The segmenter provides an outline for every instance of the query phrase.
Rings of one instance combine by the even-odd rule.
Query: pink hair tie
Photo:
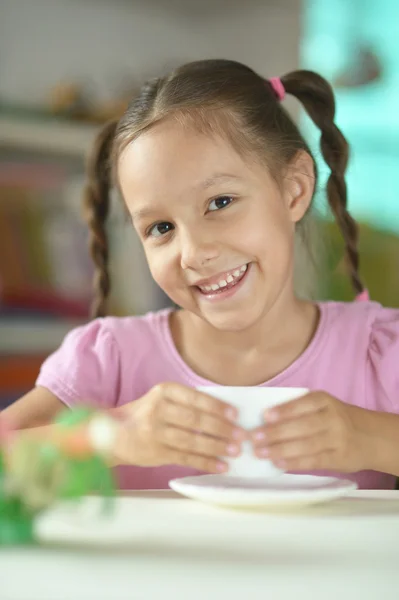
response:
[[[355,300],[359,302],[368,302],[370,299],[369,295],[369,291],[366,289],[364,289],[361,293],[357,295]]]
[[[282,101],[285,97],[286,92],[283,84],[280,78],[278,77],[273,77],[268,80],[275,94],[279,101]]]

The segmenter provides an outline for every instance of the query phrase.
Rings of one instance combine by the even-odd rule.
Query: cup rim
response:
[[[309,392],[309,388],[298,386],[235,386],[213,385],[203,385],[199,386],[195,386],[197,390],[204,389],[212,389],[219,390],[223,389],[230,390],[248,390],[267,391],[272,390],[291,391],[293,390],[298,391]]]

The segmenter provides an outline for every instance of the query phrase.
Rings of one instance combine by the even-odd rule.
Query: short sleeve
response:
[[[48,389],[69,407],[80,403],[91,404],[97,407],[110,408],[116,405],[118,399],[120,364],[118,348],[112,334],[108,329],[106,319],[96,319],[88,324],[74,329],[66,335],[60,347],[44,361],[36,382],[36,386],[42,386]]]
[[[373,387],[373,383],[378,389],[378,395],[381,399],[376,410],[384,410],[397,413],[399,412],[399,309],[380,308],[373,323],[371,333],[369,351],[369,356],[371,372],[371,378],[369,382],[369,386]]]

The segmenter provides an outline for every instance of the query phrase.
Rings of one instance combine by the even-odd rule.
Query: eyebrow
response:
[[[150,208],[146,209],[147,208],[142,208],[132,213],[131,216],[132,220],[134,221],[142,219],[152,215],[154,212],[154,210]]]
[[[237,176],[233,174],[225,173],[215,173],[215,174],[201,182],[198,186],[199,187],[203,189],[206,189],[218,183],[220,183],[227,180],[239,180],[241,179]]]
[[[217,184],[225,181],[232,180],[239,181],[241,178],[233,174],[225,173],[216,173],[194,186],[197,188],[205,190]],[[134,212],[131,216],[133,221],[142,219],[146,217],[151,216],[155,211],[151,208],[143,208]]]

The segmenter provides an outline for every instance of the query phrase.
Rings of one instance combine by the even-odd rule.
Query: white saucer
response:
[[[171,480],[169,484],[173,490],[187,497],[207,503],[221,506],[239,508],[272,507],[283,508],[293,506],[303,506],[328,502],[346,495],[357,488],[356,482],[329,477],[283,474],[275,477],[264,479],[255,479],[241,478],[219,475],[208,475],[189,477]]]

